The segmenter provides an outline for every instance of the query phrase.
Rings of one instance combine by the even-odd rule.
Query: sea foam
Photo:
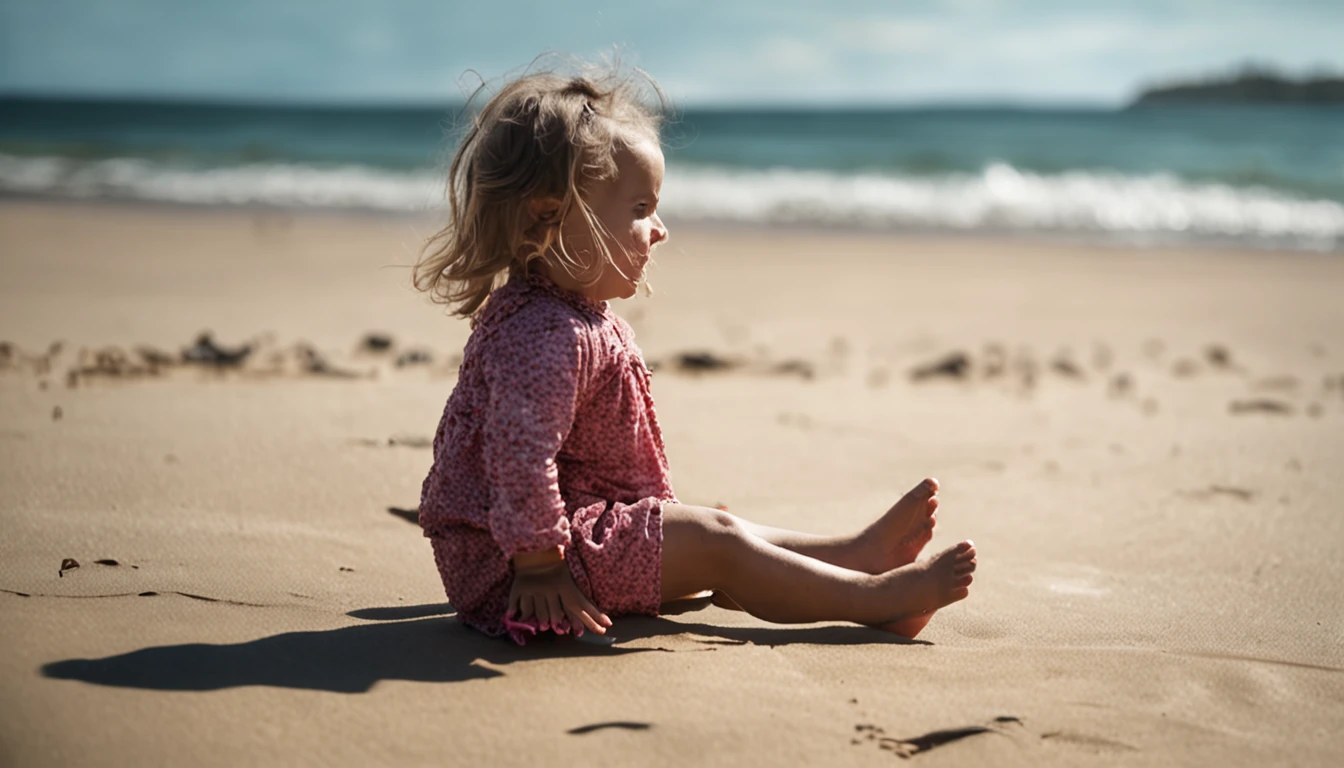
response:
[[[331,208],[402,212],[424,211],[442,205],[443,178],[431,171],[398,172],[357,165],[322,167],[294,164],[255,164],[209,168],[194,168],[166,165],[135,158],[115,158],[89,162],[49,157],[28,158],[0,155],[0,192],[86,199],[132,200],[205,205],[262,206],[301,208]]]
[[[1296,198],[1273,189],[1192,182],[1169,174],[1138,175],[1091,171],[1044,174],[1024,172],[1004,163],[990,163],[978,173],[923,176],[888,173],[845,173],[788,169],[738,170],[709,166],[671,165],[665,181],[660,209],[672,220],[757,224],[791,224],[896,229],[1073,233],[1130,241],[1219,239],[1254,245],[1320,250],[1344,248],[1344,205],[1331,200]],[[141,159],[117,158],[89,161],[49,157],[23,157],[0,154],[0,193],[86,199],[116,199],[211,205],[355,209],[396,212],[436,211],[444,208],[443,175],[434,169],[399,171],[356,165],[322,167],[299,164],[257,164],[207,168],[176,166]]]
[[[952,174],[936,177],[819,172],[782,169],[759,171],[732,171],[715,168],[671,169],[664,184],[665,208],[687,219],[898,228],[1091,233],[1127,237],[1144,235],[1223,239],[1328,251],[1344,244],[1344,206],[1330,200],[1303,200],[1264,188],[1192,183],[1168,174],[1134,175],[1089,171],[1042,174],[1022,172],[1006,164],[992,163],[977,174]]]

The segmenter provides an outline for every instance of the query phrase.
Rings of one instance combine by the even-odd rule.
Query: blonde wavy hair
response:
[[[553,253],[559,265],[583,285],[593,284],[611,259],[600,235],[606,231],[585,200],[585,190],[594,182],[615,177],[617,149],[635,139],[658,139],[667,101],[654,81],[639,69],[623,75],[616,66],[568,76],[549,71],[529,73],[504,85],[474,114],[473,104],[487,88],[483,85],[471,96],[462,114],[471,116],[448,171],[447,190],[450,217],[446,226],[428,239],[413,270],[413,284],[461,317],[473,317],[505,275],[526,271],[532,262]],[[586,265],[572,255],[564,244],[560,223],[574,215],[582,216],[602,256]],[[554,198],[560,201],[557,219],[534,221],[529,205],[536,198]]]

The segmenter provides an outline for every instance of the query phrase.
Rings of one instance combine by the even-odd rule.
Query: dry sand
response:
[[[393,510],[415,508],[433,434],[467,330],[408,289],[406,268],[427,223],[393,219],[8,203],[0,211],[0,439],[0,762],[7,765],[304,764],[890,764],[900,752],[929,765],[1339,764],[1344,757],[1344,267],[1340,255],[1131,249],[975,239],[677,229],[652,275],[658,295],[621,304],[657,372],[654,383],[679,497],[771,524],[832,533],[863,525],[925,474],[944,484],[935,548],[970,536],[982,553],[972,597],[941,612],[916,643],[851,625],[776,626],[704,605],[660,619],[618,619],[611,647],[564,641],[522,648],[480,637],[453,621],[421,532]],[[206,328],[220,345],[255,344],[238,370],[153,361],[138,345],[176,357]],[[706,352],[729,369],[694,373],[677,365],[683,352]],[[394,348],[380,353],[359,350],[367,331],[386,332]],[[397,367],[397,356],[422,347],[433,361]],[[945,373],[914,380],[910,371],[940,361]],[[984,729],[945,743],[931,732]]]

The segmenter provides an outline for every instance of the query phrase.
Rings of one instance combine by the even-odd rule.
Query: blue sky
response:
[[[945,0],[941,2],[791,2],[784,0],[559,3],[528,0],[482,0],[466,3],[432,0],[0,0],[0,91],[308,101],[439,101],[460,96],[467,69],[494,79],[524,65],[541,51],[563,51],[590,58],[622,46],[624,61],[644,67],[682,104],[763,103],[812,104],[876,104],[978,101],[1122,103],[1144,82],[1171,76],[1221,72],[1249,59],[1271,63],[1297,74],[1319,66],[1344,73],[1344,0],[1108,2]]]

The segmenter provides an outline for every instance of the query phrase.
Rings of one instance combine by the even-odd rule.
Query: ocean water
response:
[[[687,110],[675,116],[664,133],[668,166],[661,209],[670,221],[858,227],[902,231],[974,231],[1055,234],[1134,244],[1208,241],[1246,246],[1344,251],[1344,107],[1204,107],[1115,110],[965,108],[856,110]],[[355,209],[415,213],[443,208],[443,179],[459,111],[454,108],[332,108],[0,98],[0,195],[129,200],[209,205]]]

